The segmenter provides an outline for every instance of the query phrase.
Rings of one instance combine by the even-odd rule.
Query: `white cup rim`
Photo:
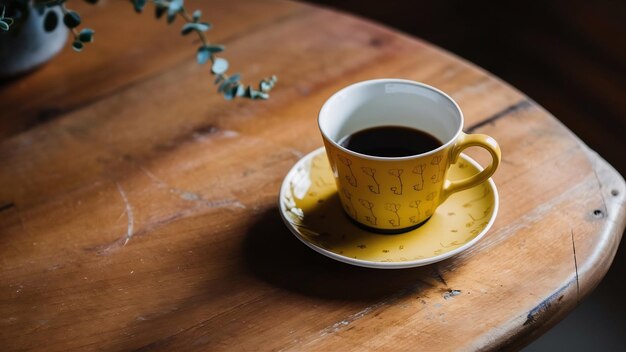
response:
[[[405,79],[387,78],[375,79],[357,82],[347,86],[336,92],[325,101],[318,115],[318,127],[323,137],[331,143],[337,148],[347,154],[363,159],[382,161],[397,161],[410,160],[419,158],[437,153],[455,143],[462,131],[464,124],[464,117],[462,112],[456,101],[447,94],[440,90],[432,86],[419,82]],[[460,122],[458,127],[452,138],[450,138],[438,148],[422,153],[408,156],[396,157],[385,157],[375,156],[359,153],[345,148],[327,134],[323,129],[320,122],[323,116],[329,114],[330,105],[335,99],[353,90],[362,88],[369,85],[386,84],[390,83],[403,84],[407,84],[431,91],[444,98],[450,102],[458,115]]]

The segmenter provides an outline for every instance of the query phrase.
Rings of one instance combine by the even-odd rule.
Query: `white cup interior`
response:
[[[382,126],[401,126],[414,128],[427,132],[436,137],[445,145],[454,140],[463,127],[463,116],[458,106],[449,96],[435,88],[416,82],[397,79],[380,79],[361,82],[349,86],[341,90],[328,99],[321,109],[318,122],[321,132],[328,138],[337,144],[346,136],[367,128]]]

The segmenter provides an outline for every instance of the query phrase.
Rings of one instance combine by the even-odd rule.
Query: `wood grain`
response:
[[[276,72],[280,80],[269,102],[227,101],[208,91],[211,77],[193,61],[193,46],[178,37],[177,30],[149,20],[127,22],[142,35],[127,36],[128,29],[107,25],[114,17],[136,15],[116,2],[107,2],[100,11],[85,10],[84,22],[102,24],[101,37],[79,57],[67,50],[44,68],[1,86],[0,99],[1,120],[0,176],[0,345],[5,350],[343,350],[440,350],[516,348],[538,336],[564,316],[597,285],[610,266],[626,222],[624,181],[614,170],[547,112],[510,86],[478,68],[428,44],[356,18],[307,5],[286,2],[228,1],[190,2],[215,19],[214,40],[228,44],[227,57],[251,81]],[[278,216],[277,195],[282,178],[298,158],[321,145],[316,124],[317,110],[331,94],[349,83],[379,77],[400,77],[429,83],[453,95],[466,115],[466,130],[489,134],[500,142],[505,160],[494,178],[501,197],[500,214],[489,234],[470,251],[435,265],[410,270],[382,271],[346,266],[313,253],[290,235]],[[52,108],[57,112],[41,123],[37,117]],[[485,162],[485,155],[475,151],[470,155]]]

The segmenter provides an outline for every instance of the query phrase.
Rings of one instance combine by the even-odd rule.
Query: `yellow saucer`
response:
[[[430,219],[420,227],[403,233],[390,235],[370,232],[357,226],[345,215],[338,198],[336,186],[324,148],[319,148],[299,160],[289,172],[283,182],[280,194],[280,211],[284,221],[293,234],[309,247],[322,254],[339,261],[358,266],[389,269],[416,267],[433,263],[446,259],[468,249],[484,236],[494,221],[498,210],[498,195],[494,182],[490,179],[486,182],[474,188],[454,194],[438,207]],[[451,180],[462,179],[483,170],[474,160],[462,154],[459,161],[450,168],[448,176]]]

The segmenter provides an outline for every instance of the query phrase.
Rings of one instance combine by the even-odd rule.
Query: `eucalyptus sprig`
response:
[[[240,74],[236,73],[231,75],[226,73],[230,65],[226,59],[215,56],[226,49],[223,45],[210,43],[205,33],[213,26],[209,23],[201,20],[202,15],[201,11],[197,10],[190,14],[184,5],[184,0],[150,0],[155,7],[155,14],[157,19],[166,16],[167,23],[172,24],[178,16],[185,22],[182,26],[181,35],[188,35],[195,32],[202,44],[197,48],[196,59],[200,65],[211,62],[211,73],[215,78],[214,83],[217,87],[217,91],[223,94],[224,98],[230,100],[236,97],[244,97],[252,99],[269,99],[269,93],[277,82],[277,78],[273,75],[260,81],[257,88],[246,86],[240,81]],[[67,0],[31,0],[15,0],[15,7],[22,9],[20,21],[24,21],[28,15],[29,4],[43,16],[46,8],[58,7],[63,15],[63,24],[69,29],[73,36],[72,48],[76,51],[82,51],[86,43],[94,42],[94,30],[88,28],[78,29],[82,21],[78,13],[66,7]],[[44,30],[51,31],[57,27],[59,20],[57,13],[49,10],[44,17]],[[17,18],[5,16],[4,6],[0,18],[0,30],[8,31]],[[136,12],[141,13],[149,0],[130,0]],[[83,0],[94,5],[99,0]]]
[[[211,29],[212,25],[207,22],[201,21],[202,14],[200,10],[196,10],[191,15],[184,6],[184,0],[152,0],[155,7],[155,14],[157,19],[165,15],[168,23],[169,24],[173,23],[177,17],[181,17],[185,22],[181,29],[181,35],[187,35],[191,33],[196,33],[202,44],[197,49],[196,59],[199,64],[205,64],[210,61],[211,63],[211,72],[215,77],[214,83],[217,87],[217,91],[223,94],[225,99],[230,100],[236,97],[244,97],[254,99],[269,99],[269,93],[278,80],[275,75],[260,81],[258,90],[249,85],[246,87],[240,82],[240,74],[236,73],[230,76],[225,72],[229,69],[229,64],[227,60],[216,56],[216,54],[221,52],[225,49],[223,45],[215,44],[210,43],[205,33]],[[136,12],[141,12],[146,4],[146,0],[132,0]]]
[[[76,51],[82,51],[85,43],[92,43],[94,40],[94,30],[87,28],[78,31],[77,28],[81,23],[81,19],[80,15],[76,11],[68,10],[65,4],[65,0],[54,0],[51,2],[58,2],[58,5],[46,5],[49,6],[59,6],[63,14],[63,22],[65,25],[71,32],[74,38],[74,40],[72,44],[72,48]],[[86,0],[91,3],[95,3],[99,0]]]

